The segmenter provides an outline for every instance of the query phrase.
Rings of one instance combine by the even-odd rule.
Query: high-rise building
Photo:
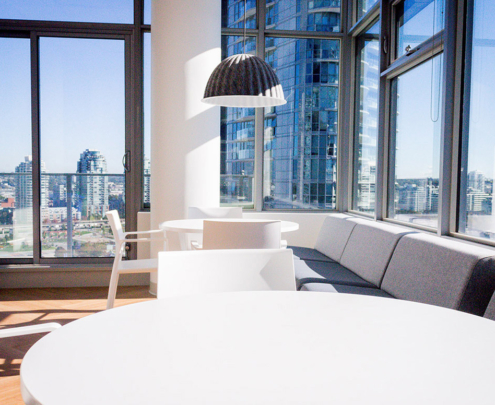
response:
[[[265,108],[264,126],[263,187],[264,207],[278,209],[310,208],[335,209],[336,195],[335,189],[336,183],[339,65],[340,44],[336,39],[315,39],[275,38],[266,38],[264,59],[275,69],[286,94],[287,104],[273,108]],[[255,109],[231,109],[223,109],[221,138],[222,146],[221,186],[222,204],[243,204],[244,199],[252,199],[252,180],[254,176],[255,134]],[[340,0],[324,0],[312,2],[289,1],[267,4],[266,17],[267,28],[314,31],[340,31]],[[224,39],[224,49],[227,56],[240,52],[255,53],[255,41],[245,41],[239,36],[229,36]],[[230,28],[240,16],[236,12],[238,4],[232,1],[227,12],[227,24]],[[247,4],[246,17],[250,14],[250,4]],[[239,2],[240,11],[245,6]]]
[[[143,199],[144,203],[150,203],[150,177],[151,171],[150,160],[145,155],[144,160],[144,185],[143,183],[144,194]]]
[[[33,205],[33,196],[32,189],[33,191],[32,176],[32,156],[26,156],[24,161],[19,164],[15,169],[16,176],[15,177],[15,202],[16,208],[22,209],[23,208],[31,208]],[[42,209],[48,207],[48,176],[41,176],[41,184],[40,203]],[[41,173],[46,173],[45,163],[41,160],[40,165]]]
[[[477,170],[468,173],[468,187],[472,190],[474,191],[485,192],[485,177],[483,173]]]
[[[77,173],[82,175],[77,177],[78,202],[78,206],[81,212],[82,217],[88,218],[92,216],[104,216],[109,209],[108,194],[108,176],[98,176],[95,174],[100,174],[107,173],[107,165],[105,157],[97,150],[92,150],[86,149],[80,156],[77,166]]]

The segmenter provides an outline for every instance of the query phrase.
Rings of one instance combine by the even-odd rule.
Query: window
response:
[[[143,207],[146,193],[136,186],[127,187],[135,182],[146,189],[145,159],[141,150],[149,151],[149,141],[144,148],[137,146],[143,139],[145,116],[143,109],[149,114],[149,103],[143,108],[143,69],[149,81],[149,26],[143,25],[144,1],[53,1],[44,3],[23,0],[1,2],[0,11],[2,30],[0,37],[0,90],[1,115],[0,182],[0,264],[21,263],[43,264],[58,263],[109,263],[113,254],[113,238],[105,216],[106,210],[117,209],[129,230],[136,230],[137,211]],[[144,47],[148,55],[146,59],[138,43],[146,35]],[[134,3],[140,8],[134,14]]]
[[[125,220],[125,182],[121,160],[125,152],[125,79],[124,40],[117,40],[43,37],[39,39],[40,70],[40,139],[41,165],[41,191],[42,257],[98,257],[112,254],[111,246],[113,238],[105,220],[105,212],[116,208]]]
[[[375,24],[357,39],[356,79],[356,102],[355,107],[357,119],[355,124],[353,182],[353,209],[365,213],[374,213],[375,207],[377,156],[378,124],[378,110],[379,70],[379,22]]]
[[[389,217],[406,222],[424,226],[436,228],[438,223],[439,176],[440,162],[441,109],[440,102],[441,88],[442,54],[395,78],[392,83],[391,144],[390,150],[391,158],[390,178]]]
[[[268,35],[265,31],[258,32],[258,38],[264,40],[264,56],[256,49],[254,38],[248,38],[245,47],[245,53],[256,53],[270,64],[280,79],[287,101],[287,105],[256,111],[252,109],[222,109],[221,143],[221,205],[238,205],[259,210],[282,209],[335,209],[337,172],[340,64],[340,40],[332,33],[340,31],[340,1],[283,1],[261,2],[260,7],[265,7],[266,29],[287,30],[282,38]],[[224,26],[242,29],[243,25],[236,22],[244,18],[235,14],[237,2],[223,1]],[[240,36],[223,34],[223,47],[225,56],[243,52],[242,30]],[[327,38],[311,38],[312,31],[326,32]],[[247,16],[253,15],[247,6]]]
[[[300,0],[296,1],[290,0],[280,0],[272,3],[267,1],[266,12],[266,26],[272,29],[309,31],[340,32],[340,24],[341,4],[340,0]]]
[[[257,29],[256,18],[256,0],[222,0],[222,27],[235,28]],[[243,10],[245,6],[246,10]]]
[[[493,129],[495,124],[492,108],[495,101],[494,96],[495,81],[492,72],[495,67],[495,30],[492,23],[492,18],[495,8],[493,2],[482,0],[475,0],[470,12],[468,22],[471,26],[467,42],[468,54],[466,61],[467,78],[466,83],[464,114],[465,122],[462,145],[460,180],[459,213],[458,231],[463,234],[489,240],[495,239],[495,223],[493,217],[493,186],[495,154],[495,139],[493,135]]]
[[[0,86],[0,137],[2,144],[0,153],[0,258],[28,258],[33,256],[33,196],[31,126],[31,83],[30,60],[30,41],[26,38],[0,38],[0,77],[2,77],[2,86]]]
[[[275,38],[273,42],[273,59],[272,63],[285,91],[290,91],[287,104],[265,110],[263,198],[264,202],[264,209],[335,209],[336,168],[338,127],[338,99],[340,42],[335,40]]]
[[[361,19],[377,2],[378,4],[378,0],[357,0],[357,20]]]
[[[444,5],[443,0],[404,0],[396,7],[396,57],[399,57],[413,49],[443,29],[444,23]]]

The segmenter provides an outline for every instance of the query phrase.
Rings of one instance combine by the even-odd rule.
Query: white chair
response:
[[[166,241],[166,237],[160,238],[142,238],[132,239],[126,238],[130,235],[134,235],[138,236],[144,234],[164,234],[162,230],[157,230],[137,232],[123,232],[118,212],[115,209],[106,213],[108,219],[112,230],[115,241],[115,257],[112,269],[107,304],[107,309],[113,308],[120,273],[121,274],[153,272],[157,272],[158,263],[158,259],[122,260],[123,253],[126,243],[132,243]]]
[[[185,251],[159,252],[159,265],[157,291],[157,298],[205,293],[212,293],[236,291],[252,291],[275,290],[296,291],[292,249],[242,249],[238,250]]]
[[[243,215],[241,207],[188,207],[188,219],[197,219],[220,218],[242,218]]]
[[[193,242],[192,246],[194,250],[229,249],[279,249],[283,247],[281,243],[281,221],[275,221],[256,220],[248,221],[238,221],[234,219],[221,221],[209,220],[205,220],[203,227],[203,246],[201,247]]]
[[[223,218],[242,218],[243,216],[242,207],[200,207],[192,206],[188,208],[188,219],[200,219]],[[187,245],[192,247],[194,249],[202,244],[202,234],[187,234]]]
[[[10,328],[0,329],[0,338],[14,337],[32,334],[43,333],[50,332],[61,327],[61,325],[55,322],[50,322],[52,323],[47,323],[34,325],[30,325],[21,327]]]

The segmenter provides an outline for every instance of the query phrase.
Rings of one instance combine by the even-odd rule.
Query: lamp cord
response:
[[[247,11],[246,6],[246,0],[244,0],[244,9],[243,24],[244,28],[243,37],[243,53],[245,53],[245,49],[246,31],[246,15]]]

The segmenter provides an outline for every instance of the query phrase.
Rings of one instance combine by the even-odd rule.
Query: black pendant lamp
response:
[[[216,105],[228,107],[266,107],[282,105],[286,103],[284,96],[282,87],[276,74],[269,64],[257,56],[244,53],[231,56],[222,61],[215,69],[209,78],[202,101],[206,103]],[[246,30],[246,23],[245,19],[246,9],[246,1],[244,1],[244,29],[243,48],[245,48]]]

